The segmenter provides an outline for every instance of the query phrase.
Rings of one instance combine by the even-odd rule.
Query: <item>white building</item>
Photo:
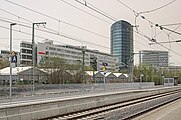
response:
[[[21,65],[31,65],[32,63],[32,44],[33,43],[29,42],[22,41],[20,44],[20,61]]]
[[[77,63],[82,61],[83,59],[83,49],[85,52],[84,57],[84,61],[86,66],[91,66],[91,64],[93,60],[94,56],[97,60],[97,70],[101,70],[103,66],[103,65],[101,64],[106,63],[108,64],[107,68],[108,70],[115,69],[118,62],[118,58],[115,57],[111,54],[100,52],[96,50],[91,50],[86,48],[88,47],[84,46],[80,46],[62,45],[57,45],[53,44],[53,41],[47,41],[43,43],[38,43],[37,46],[37,63],[38,65],[45,61],[44,58],[55,57],[59,57],[65,59],[68,63],[73,64],[77,64]]]

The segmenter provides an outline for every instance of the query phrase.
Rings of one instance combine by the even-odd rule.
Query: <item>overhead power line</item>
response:
[[[1,8],[0,9],[0,10],[9,14],[17,17],[18,18],[20,18],[26,21],[30,22],[32,22],[27,19],[21,18],[21,17],[16,15],[16,14],[9,12],[8,11]]]
[[[1,18],[3,19],[0,19],[0,21],[11,23],[15,23],[13,22],[16,21],[17,25],[19,25],[25,27],[31,28],[30,25],[31,24],[25,23],[26,24],[25,26],[23,22],[23,24],[18,23],[18,21],[12,19],[5,18]],[[43,28],[48,30],[50,31],[46,31],[35,28],[36,30],[44,32],[48,32],[48,33],[56,35],[60,35],[61,37],[62,34],[66,34],[65,33],[59,34],[61,33],[57,33],[57,31],[46,27],[45,25]],[[141,43],[141,42],[135,40],[135,42],[138,42],[139,44],[146,45],[151,48],[149,45]],[[76,38],[72,36],[71,38]],[[90,43],[88,44],[92,44],[94,43]],[[107,49],[111,49],[109,48],[107,47]],[[80,41],[81,40],[77,41],[80,42]],[[84,42],[87,43],[87,42],[88,41]],[[95,45],[98,46],[98,44]],[[137,49],[139,49],[138,46]],[[68,34],[67,36],[69,36]],[[102,45],[101,47],[103,47]]]
[[[160,7],[154,9],[141,12],[138,13],[140,14],[149,13],[154,12],[161,9],[166,7],[170,5],[171,4],[177,0],[173,0],[168,3]]]
[[[56,32],[50,32],[53,31],[52,29],[48,29],[48,30],[52,30],[50,31],[38,29],[36,27],[36,30],[43,32],[44,32],[58,36],[59,36],[73,40],[81,43],[82,42],[90,44],[104,48],[109,49],[111,48],[107,47],[94,43],[82,40],[73,36],[67,35],[63,34],[65,33],[60,34],[54,33]],[[16,24],[27,28],[31,28],[32,30],[32,27],[27,25],[22,24],[18,24],[18,23]],[[0,19],[0,21],[11,23],[13,22],[5,20]]]
[[[134,13],[136,19],[139,15],[142,19],[143,19],[149,22],[150,23],[155,25],[156,27],[156,24],[146,18],[145,16],[141,15],[142,14],[138,12],[127,5],[119,0],[117,0],[117,1],[126,7]],[[135,32],[148,39],[149,41],[157,43],[159,45],[160,45],[165,48],[169,50],[172,50],[168,48],[157,42],[156,39],[152,38],[150,38],[147,36],[137,31],[135,31]],[[160,27],[166,29],[172,32],[176,32],[174,31],[164,27]],[[179,54],[173,51],[171,52],[173,52],[177,54]],[[175,33],[180,34],[178,32]],[[169,4],[171,4],[170,2]]]
[[[156,42],[156,40],[155,39],[150,38],[147,36],[143,34],[140,34],[142,36],[148,39],[147,39]],[[101,14],[101,12],[99,10],[94,10],[96,12],[97,11],[98,13]],[[146,18],[144,16],[141,16],[144,19]],[[136,14],[137,12],[133,10],[133,11]],[[9,0],[4,0],[9,2]],[[33,12],[37,12],[33,10]],[[112,20],[116,21],[112,18]],[[160,45],[163,46],[165,48],[165,46],[162,45]],[[110,19],[110,17],[107,17],[108,18]],[[41,14],[42,16],[43,14]],[[138,33],[137,31],[136,33]],[[149,21],[149,22],[151,22]],[[77,0],[78,1],[78,0]],[[12,2],[11,2],[12,3]],[[91,9],[91,8],[90,8]],[[30,10],[30,9],[29,9]],[[39,13],[39,12],[38,13]],[[102,13],[103,14],[103,13]],[[47,16],[48,17],[48,16]],[[106,16],[105,16],[106,17]],[[168,48],[167,49],[168,49]]]
[[[144,37],[149,40],[149,41],[154,42],[168,50],[169,50],[175,53],[176,54],[181,56],[181,55],[176,52],[172,50],[171,50],[163,45],[157,42],[156,39],[151,38],[137,31],[133,31],[136,33]],[[139,17],[139,13],[137,12],[136,11],[125,4],[119,0],[117,0],[123,4],[125,5],[123,6],[125,6],[134,12],[135,15],[136,13]],[[83,3],[77,0],[74,1],[76,1],[83,5],[88,6]],[[87,7],[95,11],[95,12],[98,11],[93,9],[93,8]],[[140,16],[144,19],[147,19],[143,16]],[[102,16],[103,12],[102,15],[100,11],[97,12],[100,13]],[[110,20],[117,21],[113,19],[112,19]],[[152,23],[150,20],[149,23]],[[106,17],[105,14],[104,16]],[[107,18],[109,18],[108,16]],[[87,2],[86,1],[86,3],[87,3]]]
[[[108,14],[102,10],[96,7],[92,4],[86,1],[86,6],[89,6],[95,9],[96,9],[102,13],[103,13],[111,18],[115,20],[116,20],[118,19],[114,17],[109,14]],[[77,1],[79,0],[75,0]]]
[[[86,7],[94,11],[95,12],[96,12],[107,18],[111,20],[116,21],[116,19],[111,17],[110,15],[104,13],[95,7],[92,7],[86,4],[83,4],[85,3],[78,1],[80,0],[74,0],[79,3],[80,3],[80,4],[85,6]],[[86,3],[88,3],[87,1]]]
[[[37,11],[30,8],[24,6],[8,0],[4,0],[10,3],[20,7],[28,10],[38,14],[46,17],[54,20],[65,24],[73,27],[79,29],[90,33],[93,34],[97,35],[104,38],[109,39],[109,38],[105,36],[100,34],[86,29],[72,24],[61,20],[57,18],[51,16]],[[20,16],[18,16],[14,14],[14,16],[18,17]],[[6,11],[7,12],[11,14],[10,12]]]
[[[171,24],[165,24],[160,26],[172,26],[177,25],[181,25],[181,23],[175,23]]]
[[[61,22],[70,26],[80,29],[84,31],[86,31],[90,33],[95,34],[102,37],[110,40],[110,38],[102,35],[95,32],[93,32],[84,28],[82,28],[80,27],[69,23],[58,19],[50,16],[50,17],[48,16],[50,15],[46,15],[44,13],[40,13],[40,12],[34,10],[24,6],[10,1],[8,0],[6,0],[6,1],[11,3],[20,7],[24,7],[23,8],[31,11],[44,16],[45,15],[47,17],[57,21],[60,22]],[[56,32],[55,30],[50,29],[46,27],[44,28],[47,29],[51,31]],[[66,2],[63,0],[60,1],[67,3],[66,4],[72,5],[70,3]],[[58,34],[57,32],[56,36]],[[148,44],[147,46],[149,47]],[[88,4],[90,4],[89,2]],[[114,21],[116,21],[115,19]],[[32,21],[31,23],[33,23]]]
[[[174,40],[174,41],[162,42],[158,42],[162,44],[169,43],[176,43],[181,42],[181,40]],[[150,45],[155,44],[157,43],[149,43]]]
[[[137,31],[133,31],[136,33],[144,37],[149,40],[149,41],[154,42],[166,49],[171,51],[175,53],[176,54],[181,56],[181,55],[176,52],[172,50],[157,42],[157,40],[149,37]],[[110,19],[110,17],[107,17],[108,16],[104,14],[99,11],[98,10],[87,6],[87,4],[84,4],[84,3],[77,0],[74,0],[83,5],[84,5],[90,9],[95,11],[96,12]],[[118,1],[128,8],[133,11],[136,16],[139,15],[137,16],[141,15],[133,9],[128,6],[119,0],[116,1]],[[147,20],[144,16],[140,16],[144,19]],[[111,20],[115,21],[117,20],[114,20],[112,17]],[[152,22],[148,20],[149,22],[150,23],[154,23]]]
[[[57,0],[60,1],[72,7],[85,13],[93,17],[105,22],[109,24],[111,24],[111,22],[106,21],[106,20],[96,16],[84,10],[79,8],[80,7],[75,7],[77,6],[73,5],[70,3],[64,0]]]

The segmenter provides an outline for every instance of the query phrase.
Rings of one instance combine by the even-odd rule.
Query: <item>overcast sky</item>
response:
[[[0,0],[0,49],[5,49],[9,50],[9,27],[10,25],[9,21],[19,23],[30,27],[30,28],[17,25],[12,27],[14,28],[13,37],[13,50],[19,50],[19,44],[22,40],[31,42],[32,36],[32,23],[42,22],[46,22],[45,29],[41,26],[35,26],[35,34],[39,37],[35,37],[35,42],[41,42],[46,39],[55,41],[53,43],[59,44],[82,45],[86,46],[90,49],[94,49],[98,50],[102,52],[110,53],[110,29],[111,25],[116,21],[121,20],[125,20],[129,22],[134,26],[136,25],[140,27],[134,28],[134,31],[137,31],[142,34],[142,36],[134,32],[134,52],[137,52],[141,50],[160,50],[169,51],[170,56],[169,59],[169,63],[177,65],[181,65],[181,42],[179,43],[174,42],[170,44],[162,44],[162,46],[157,44],[149,45],[149,40],[145,37],[153,38],[157,40],[157,42],[165,42],[179,40],[181,36],[172,32],[172,33],[166,30],[161,30],[155,27],[156,22],[160,25],[166,25],[170,24],[181,23],[181,14],[180,15],[181,7],[181,0],[77,0],[83,3],[86,1],[87,6],[82,5],[74,0],[6,0]],[[181,24],[171,25],[165,27],[178,32],[181,33]],[[88,7],[99,9],[98,11],[110,17],[111,19],[100,14],[92,10]],[[138,63],[138,54],[135,57],[135,62]],[[41,32],[40,30],[45,30],[50,32]],[[136,13],[151,11],[144,13],[138,14]],[[68,36],[68,38],[63,37],[60,35]],[[141,18],[143,15],[146,19]],[[29,10],[24,8],[23,7],[29,8]],[[69,38],[73,38],[73,40]],[[167,49],[171,49],[170,51]],[[75,27],[78,26],[79,28]]]

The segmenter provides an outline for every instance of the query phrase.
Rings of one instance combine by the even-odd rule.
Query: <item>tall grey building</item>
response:
[[[113,24],[112,23],[111,30],[111,54],[116,55],[114,56],[118,57],[119,61],[119,69],[124,68],[130,65],[130,63],[133,63],[133,59],[132,55],[133,51],[133,29],[131,24],[126,21],[122,20],[118,21]]]
[[[155,67],[168,66],[169,56],[168,51],[164,51],[152,50],[143,50],[141,51],[142,55],[141,53],[142,59],[142,64],[147,65],[154,65]]]

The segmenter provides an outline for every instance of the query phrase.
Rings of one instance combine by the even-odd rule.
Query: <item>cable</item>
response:
[[[171,32],[176,34],[181,35],[181,33],[178,32],[167,28],[159,25],[157,24],[155,24],[155,26],[160,28],[162,31],[164,29]]]
[[[34,36],[36,37],[44,40],[48,40],[46,39],[51,40],[58,43],[64,44],[67,45],[65,43],[51,39],[44,37],[36,35]],[[25,33],[27,32],[20,31],[13,29],[12,30],[16,32],[17,32],[31,36],[31,34],[29,33]],[[0,26],[0,28],[3,28],[9,30],[9,28],[8,27]]]
[[[154,40],[154,39],[151,39],[143,34],[140,34],[138,31],[136,33],[139,33],[141,36],[145,37],[146,38],[149,40],[153,42],[156,42],[158,44],[167,49],[167,50],[168,48],[158,43],[158,42],[156,42],[156,39]],[[116,0],[123,4],[123,5],[130,9],[130,10],[132,10],[134,13],[136,17],[139,16],[140,14],[134,10],[130,8],[130,7],[125,4],[124,3],[118,0]],[[141,16],[143,19],[145,19],[150,22],[149,23],[154,23],[150,21],[145,18],[144,16]],[[176,54],[181,56],[180,54],[177,53],[172,50],[171,51],[177,54]],[[83,4],[83,3],[79,2],[80,3]],[[170,5],[171,3],[169,3]],[[160,10],[161,8],[159,8]],[[155,9],[155,10],[157,10]],[[77,0],[76,0],[77,1]],[[167,6],[167,5],[166,5]],[[165,6],[164,6],[165,7]],[[95,11],[95,10],[94,10]],[[99,12],[98,12],[99,13]],[[114,20],[114,19],[113,19]],[[136,21],[136,20],[135,20]],[[135,22],[136,23],[136,22]],[[136,24],[135,24],[136,25]]]
[[[159,24],[155,24],[151,21],[145,18],[144,16],[140,15],[140,13],[136,12],[136,11],[125,4],[119,0],[117,0],[117,1],[132,11],[133,11],[136,16],[141,16],[141,18],[147,20],[148,22],[153,24],[157,26]],[[148,39],[149,41],[154,42],[169,50],[170,49],[166,47],[161,44],[160,44],[155,40],[157,39],[150,38],[147,36],[137,31],[135,31],[135,32],[144,37]],[[171,31],[178,34],[181,34],[181,33],[176,32],[172,30],[169,31]],[[168,28],[163,27],[162,28],[166,29]],[[170,29],[168,29],[168,30],[169,30]],[[177,54],[178,54],[178,53],[177,52]]]
[[[0,9],[0,10],[12,15],[22,19],[26,21],[31,22],[27,19],[21,18],[21,17],[14,14],[5,10],[1,8]]]
[[[60,21],[60,20],[57,19],[57,18],[55,18],[36,11],[26,7],[23,6],[16,3],[12,2],[8,0],[4,0],[20,7],[23,7],[24,9],[27,9],[31,11],[40,14],[40,15],[44,15],[44,16],[54,19],[54,20],[57,20]],[[76,26],[66,22],[67,22],[61,21],[62,22],[68,25],[72,26],[77,28],[98,35],[97,33],[87,30],[83,28],[80,28],[81,27]],[[105,37],[105,36],[99,34],[99,36],[101,36],[105,38],[110,39],[111,38]],[[61,1],[65,2],[65,1],[62,0]],[[67,2],[66,2],[67,3]],[[82,4],[83,4],[83,3]],[[114,20],[115,21],[115,20]],[[52,31],[52,30],[51,30]]]
[[[7,18],[3,17],[0,17],[1,19],[5,19],[10,21],[14,21],[14,23],[18,23],[27,24],[29,23],[24,22],[20,22],[20,21]]]
[[[111,20],[115,21],[117,20],[111,17],[110,16],[110,15],[105,14],[101,12],[97,9],[93,8],[92,7],[87,5],[83,3],[78,0],[74,0],[77,2],[81,4],[82,5],[83,5],[88,8],[94,11],[95,12],[96,12],[107,18]]]
[[[175,40],[167,42],[160,42],[158,43],[164,44],[169,43],[167,44],[172,43],[181,42],[181,39],[177,39],[179,40]],[[155,43],[150,43],[153,44]]]
[[[97,12],[104,16],[110,19],[110,18],[110,17],[107,17],[108,14],[104,15],[106,14],[103,15],[103,13],[99,13],[101,12],[96,10],[96,9],[89,7],[88,6],[88,5],[81,2],[77,0],[74,0],[83,5],[84,5],[89,8],[95,11],[96,12]],[[135,13],[138,13],[132,9],[131,8],[127,6],[123,3],[124,5],[130,9]],[[115,21],[117,21],[113,18],[112,17],[111,20]],[[145,37],[145,35],[139,34],[140,35]],[[121,1],[117,0],[118,1],[122,3]],[[133,31],[136,32],[137,34],[137,31]],[[146,37],[147,38],[148,40],[148,37]],[[87,2],[86,1],[86,3],[87,3]],[[98,10],[99,10],[99,9],[98,8]],[[104,11],[104,13],[105,13],[105,12]],[[151,38],[149,38],[149,39],[150,39]]]
[[[96,9],[101,12],[113,19],[116,20],[118,19],[110,15],[98,8],[91,4],[87,2],[86,1],[86,6],[90,5],[92,8]],[[77,1],[78,0],[76,0],[76,1]]]
[[[63,2],[68,5],[81,11],[91,16],[96,18],[109,24],[111,24],[111,23],[105,20],[94,15],[88,12],[77,7],[71,4],[66,1],[62,0],[57,0]]]
[[[154,9],[141,12],[138,13],[141,14],[153,12],[161,9],[164,8],[169,5],[176,1],[177,0],[172,0],[172,1],[160,7]]]
[[[56,21],[60,22],[73,27],[87,32],[100,36],[104,38],[109,38],[105,36],[94,32],[86,29],[84,28],[82,28],[78,26],[72,24],[61,20],[51,16],[45,14],[34,10],[19,4],[13,2],[8,0],[4,0],[10,3],[23,8],[33,12],[41,15],[52,19]],[[13,15],[17,17],[17,15],[14,15],[13,13]],[[8,13],[10,13],[9,11]]]
[[[169,50],[170,49],[166,47],[156,41],[156,39],[150,38],[147,36],[137,31],[135,31],[135,32],[144,37],[148,39],[149,41],[154,42],[163,47],[164,47],[164,48]],[[101,12],[94,9],[90,7],[89,7],[83,3],[77,0],[74,0],[83,5],[84,5],[93,10],[96,12],[97,12],[106,17],[106,16],[105,14],[101,13]],[[118,0],[116,1],[118,1],[128,8],[134,12],[134,13],[139,15],[139,13],[132,9],[130,7]],[[176,53],[176,54],[181,56],[181,55],[177,53],[172,50],[172,52]],[[144,16],[141,16],[142,18],[147,20]],[[111,18],[111,20],[115,21],[115,20]],[[148,23],[154,23],[152,22],[148,20],[150,22]],[[110,19],[110,17],[107,17],[108,18]]]
[[[143,35],[141,36],[145,37],[150,40],[154,40],[152,39],[151,39],[148,37],[142,34],[139,35]],[[93,10],[96,11],[101,14],[102,13],[97,10]],[[144,19],[146,18],[144,16],[140,16]],[[132,12],[137,13],[135,11]],[[80,3],[82,4],[81,1]],[[33,11],[35,12],[34,9]],[[107,17],[110,19],[108,16]],[[9,0],[5,0],[7,1]],[[112,20],[114,20],[113,18]],[[137,31],[136,33],[138,33]],[[163,46],[162,44],[161,46]],[[91,8],[90,7],[90,9],[91,9]],[[39,13],[39,12],[38,11],[38,13]],[[106,18],[106,15],[105,16]],[[47,15],[47,17],[48,17],[48,16]],[[150,22],[151,22],[151,21],[150,20]],[[168,49],[168,48],[167,47],[167,49]]]
[[[50,31],[40,30],[40,29],[35,29],[39,31],[46,32],[46,33],[50,33],[50,34],[58,35],[62,37],[65,37],[77,41],[77,42],[80,42],[80,40],[76,38],[76,40],[75,37],[71,37],[67,35],[58,34],[53,30],[45,27],[43,27],[49,30],[54,31],[54,32],[50,32]],[[97,46],[102,47],[109,49],[111,48],[105,47],[105,46],[98,45],[93,43],[90,43],[90,42],[85,42],[90,44],[92,44]],[[26,25],[22,25],[22,24],[17,24],[24,27],[27,27],[27,28],[33,28]],[[1,21],[8,22],[8,23],[13,23],[9,21],[5,21],[0,19]],[[146,44],[140,43],[140,42],[137,42],[140,43],[140,44],[145,45]],[[137,48],[138,50],[139,48]],[[54,33],[55,32],[55,33]]]
[[[172,26],[177,25],[181,25],[181,23],[176,23],[172,24],[165,24],[160,26]]]
[[[152,39],[146,36],[141,34],[141,33],[138,32],[138,34],[139,34],[148,39],[149,41],[154,42],[159,45],[163,47],[168,50],[169,50],[178,55],[181,56],[181,54],[178,53],[164,46],[158,42],[157,43],[156,39],[153,39],[152,37]]]
[[[32,39],[20,38],[13,38],[13,40],[17,41],[22,40],[24,40],[27,41]],[[0,38],[0,39],[9,40],[11,39],[9,38]]]
[[[59,34],[52,32],[44,30],[36,29],[37,30],[51,34],[59,36],[70,39],[71,40],[73,40],[79,42],[84,41],[82,42],[90,44],[104,48],[106,48],[110,49],[111,48],[107,47],[93,43],[79,39],[76,38],[69,35],[61,34]],[[25,27],[33,29],[32,28],[32,27],[26,25],[20,24],[17,23],[17,25],[18,25]],[[0,21],[11,23],[12,23],[12,22],[4,20],[1,20],[0,18]]]
[[[50,34],[58,35],[58,36],[65,37],[67,38],[67,36],[69,36],[69,39],[76,40],[77,42],[80,42],[80,40],[76,38],[76,39],[72,39],[76,37],[70,37],[69,35],[63,35],[58,33],[56,33],[56,31],[46,27],[44,27],[46,29],[51,31],[44,31],[45,30],[35,29],[39,31],[46,32],[46,33],[50,33]],[[95,45],[100,47],[104,47],[105,48],[105,46],[101,46],[102,45],[94,44],[94,43],[88,42],[86,41],[86,43],[89,43],[89,44]],[[32,27],[26,25],[20,24],[17,23],[17,25],[23,26],[24,27],[32,28]],[[8,22],[8,23],[12,23],[11,21],[2,20],[1,18],[0,21]],[[139,43],[143,45],[146,45],[137,41]],[[107,47],[107,49],[111,49]],[[150,46],[148,46],[149,48]],[[52,31],[52,32],[49,32]],[[13,20],[11,19],[11,20]],[[136,41],[136,40],[135,40]]]
[[[134,14],[138,14],[138,12],[137,12],[133,9],[126,5],[126,4],[119,0],[116,0],[124,6],[131,10]]]
[[[70,39],[75,41],[79,42],[83,41],[82,42],[90,44],[104,48],[110,49],[111,48],[107,47],[93,43],[87,41],[81,40],[78,38],[75,39],[75,37],[70,37],[72,36],[60,34],[55,32],[55,30],[50,29],[46,27],[44,28],[49,30],[51,31],[44,31],[39,29],[35,29],[37,30],[45,32],[56,35]],[[17,24],[19,25],[30,28],[33,28],[22,24]],[[5,22],[12,23],[12,22],[0,19],[0,20]],[[101,37],[103,37],[107,39],[110,39],[104,36]],[[79,28],[81,29],[80,26]],[[49,32],[52,31],[54,32]],[[66,23],[65,21],[64,23]],[[69,24],[68,22],[67,24]],[[86,30],[85,28],[84,30]],[[94,33],[93,31],[92,33]],[[97,33],[94,34],[97,34],[98,35]],[[102,36],[100,35],[98,36]]]

